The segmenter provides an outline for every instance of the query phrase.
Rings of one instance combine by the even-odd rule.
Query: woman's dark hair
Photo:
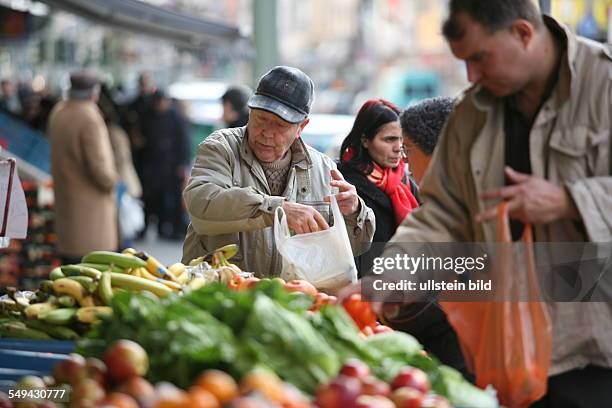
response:
[[[377,134],[381,127],[391,122],[398,121],[400,112],[399,108],[392,103],[382,98],[370,99],[363,104],[356,116],[352,129],[342,143],[340,151],[340,162],[345,162],[358,170],[364,174],[369,174],[373,168],[372,158],[362,144],[362,137],[372,140]],[[350,148],[351,153],[349,158],[347,152]]]

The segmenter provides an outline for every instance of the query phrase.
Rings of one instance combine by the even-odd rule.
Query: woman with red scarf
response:
[[[410,178],[403,157],[402,145],[403,139],[399,119],[400,112],[397,106],[384,99],[370,99],[364,103],[357,115],[352,129],[341,145],[339,169],[347,181],[356,187],[358,194],[375,213],[376,227],[372,248],[356,260],[360,273],[367,272],[370,268],[374,258],[382,253],[383,246],[393,235],[398,226],[411,211],[419,206],[416,183]]]

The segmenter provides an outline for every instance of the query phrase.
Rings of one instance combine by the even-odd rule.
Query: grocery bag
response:
[[[124,187],[118,191],[118,210],[120,233],[122,239],[133,239],[144,229],[145,223],[145,216],[142,203],[141,201],[131,196]]]
[[[283,260],[283,266],[281,276],[284,280],[302,279],[312,283],[317,289],[332,293],[357,280],[357,271],[343,216],[340,211],[335,198],[332,194],[330,206],[334,221],[334,225],[327,230],[291,236],[285,213],[280,206],[275,212],[274,229],[275,245]]]
[[[499,250],[499,261],[492,266],[498,268],[496,286],[504,301],[464,302],[440,302],[457,334],[468,366],[475,375],[477,385],[483,388],[490,384],[497,390],[500,403],[511,408],[528,406],[545,395],[547,387],[548,371],[550,365],[552,341],[552,327],[546,303],[533,300],[540,299],[539,285],[536,275],[531,226],[526,224],[521,240],[524,244],[522,249],[515,245],[503,245]],[[512,243],[506,202],[498,206],[497,233],[499,243]],[[514,299],[528,299],[528,301],[518,301]]]

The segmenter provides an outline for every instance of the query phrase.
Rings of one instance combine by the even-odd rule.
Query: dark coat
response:
[[[395,216],[390,198],[379,188],[369,180],[360,172],[352,166],[343,161],[337,167],[347,181],[355,186],[358,194],[362,198],[366,205],[374,211],[376,222],[376,228],[371,249],[367,252],[356,258],[357,267],[361,275],[367,273],[372,265],[373,259],[381,254],[385,243],[389,241],[394,234],[397,228]],[[409,180],[412,191],[418,202],[418,188],[416,184],[410,177],[406,176],[406,180]]]

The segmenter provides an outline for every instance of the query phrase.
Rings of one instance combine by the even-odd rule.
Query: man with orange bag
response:
[[[404,221],[382,255],[388,257],[406,252],[406,242],[495,242],[496,203],[501,199],[507,202],[514,240],[520,236],[525,222],[533,225],[535,241],[609,243],[612,239],[612,168],[611,155],[612,50],[610,46],[596,43],[576,36],[552,18],[540,15],[532,0],[451,0],[449,16],[443,27],[443,33],[454,55],[465,62],[468,78],[474,85],[468,89],[448,120],[421,188],[421,196],[425,204]],[[549,303],[549,311],[553,326],[552,354],[547,393],[534,407],[600,407],[612,405],[612,303],[596,302],[582,303]]]

